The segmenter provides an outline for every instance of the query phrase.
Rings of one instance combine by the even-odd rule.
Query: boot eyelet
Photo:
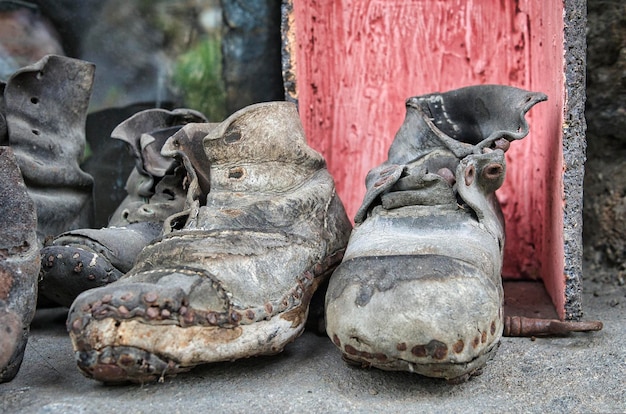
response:
[[[503,174],[504,170],[501,164],[493,163],[488,165],[483,169],[482,174],[485,179],[492,180],[498,179],[502,174]]]
[[[144,206],[143,205],[140,209],[141,213],[148,216],[152,216],[156,213],[151,208]]]
[[[228,176],[228,178],[233,179],[238,179],[236,180],[242,179],[242,178],[245,174],[245,170],[241,167],[236,167],[229,169]]]
[[[238,131],[231,131],[227,133],[226,133],[224,137],[224,142],[227,144],[232,144],[238,142],[241,138],[241,133]]]

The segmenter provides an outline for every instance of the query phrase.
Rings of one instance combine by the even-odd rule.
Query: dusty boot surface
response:
[[[295,105],[283,101],[250,106],[235,113],[208,133],[199,133],[199,124],[189,124],[167,141],[161,152],[182,159],[189,177],[186,211],[166,219],[166,233],[143,249],[134,267],[115,283],[82,293],[72,305],[68,318],[68,327],[79,367],[86,376],[105,382],[150,381],[187,370],[199,364],[277,353],[303,332],[310,299],[319,284],[326,279],[342,258],[351,227],[321,155],[307,146]],[[201,139],[203,151],[197,152],[197,138]]]
[[[129,144],[135,158],[136,167],[131,173],[126,184],[127,196],[111,217],[108,227],[100,229],[78,229],[62,233],[46,245],[41,251],[42,261],[40,283],[40,294],[58,304],[69,306],[80,292],[112,283],[132,268],[139,253],[147,244],[162,234],[164,219],[183,210],[186,196],[185,186],[186,172],[177,160],[159,155],[165,140],[188,122],[201,122],[207,120],[194,110],[179,109],[172,111],[153,109],[140,112],[122,123],[113,131],[112,136]]]
[[[355,225],[343,261],[331,277],[326,298],[327,333],[348,362],[388,370],[404,370],[428,376],[456,381],[467,378],[481,369],[496,350],[503,330],[503,291],[501,277],[504,241],[504,223],[495,192],[503,183],[506,168],[504,154],[511,140],[522,139],[529,131],[524,115],[536,103],[546,99],[545,95],[504,86],[486,85],[407,99],[407,115],[390,148],[387,162],[371,170],[366,179],[367,193],[355,219]]]
[[[35,312],[37,289],[37,276],[39,269],[39,252],[36,231],[37,222],[34,203],[28,194],[15,158],[10,147],[0,147],[0,204],[3,214],[0,215],[0,377],[0,383],[9,381],[15,377],[21,364],[28,337],[29,327]]]

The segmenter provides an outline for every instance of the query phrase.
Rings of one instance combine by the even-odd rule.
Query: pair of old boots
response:
[[[328,334],[349,362],[391,370],[407,370],[433,377],[462,380],[480,369],[495,350],[502,332],[502,287],[500,277],[504,236],[502,219],[494,194],[505,174],[504,154],[510,141],[524,137],[528,131],[524,113],[546,96],[504,86],[481,86],[408,99],[407,116],[390,149],[388,160],[368,173],[366,194],[352,230],[322,156],[307,146],[294,104],[279,102],[254,105],[237,112],[220,124],[206,123],[199,114],[188,111],[147,111],[127,120],[112,134],[130,143],[139,162],[128,182],[129,197],[113,216],[109,229],[69,231],[59,236],[42,251],[43,291],[60,303],[73,301],[67,323],[79,367],[86,376],[105,382],[148,381],[185,371],[199,364],[278,352],[303,332],[312,295],[330,277],[325,307]]]

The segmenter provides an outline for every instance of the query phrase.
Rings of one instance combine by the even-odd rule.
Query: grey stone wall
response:
[[[223,73],[226,91],[226,100],[227,112],[231,113],[252,103],[276,100],[284,100],[283,83],[281,73],[281,33],[280,29],[281,15],[281,0],[222,0],[221,4],[224,18],[224,24],[222,45],[223,61]]]
[[[608,282],[624,284],[626,249],[626,2],[615,0],[588,0],[587,63],[587,103],[586,108],[587,130],[587,160],[584,187],[584,221],[583,234],[585,258],[590,266],[585,277],[601,278]]]
[[[565,264],[564,262],[565,292],[565,319],[580,319],[582,315],[582,236],[583,220],[582,207],[583,201],[582,197],[585,161],[585,89],[586,39],[585,35],[586,21],[586,0],[565,0],[564,5],[564,45],[566,104],[564,116],[563,135],[563,184],[564,198],[563,233]]]

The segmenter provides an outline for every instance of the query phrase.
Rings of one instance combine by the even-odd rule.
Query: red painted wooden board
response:
[[[291,93],[298,101],[301,118],[310,144],[324,155],[349,215],[353,217],[365,194],[364,178],[369,170],[386,159],[387,150],[405,115],[404,103],[407,97],[478,84],[498,83],[546,93],[550,100],[534,107],[528,115],[531,132],[523,141],[514,142],[507,156],[507,176],[505,184],[498,193],[507,221],[507,238],[503,276],[509,278],[543,279],[557,310],[562,318],[565,298],[563,235],[563,156],[562,152],[564,101],[563,5],[561,1],[523,0],[295,0],[289,24],[291,70],[298,87]]]

